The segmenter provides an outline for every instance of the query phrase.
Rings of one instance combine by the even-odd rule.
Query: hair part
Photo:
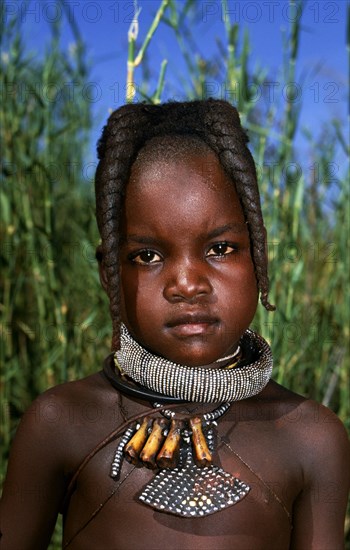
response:
[[[120,349],[120,274],[119,263],[120,221],[126,189],[133,163],[145,163],[158,159],[165,162],[184,155],[202,154],[210,150],[214,152],[237,192],[249,230],[251,250],[261,302],[268,311],[276,308],[268,302],[269,283],[268,274],[268,262],[266,250],[266,235],[262,214],[254,160],[247,146],[248,138],[241,126],[237,110],[226,101],[210,99],[185,102],[171,102],[159,105],[135,104],[125,105],[112,113],[98,143],[98,156],[100,160],[97,168],[95,180],[96,204],[96,216],[102,243],[102,257],[106,274],[113,330],[112,349]]]

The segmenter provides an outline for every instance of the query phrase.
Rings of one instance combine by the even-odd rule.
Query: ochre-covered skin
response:
[[[192,431],[192,439],[193,453],[194,459],[197,465],[201,467],[209,466],[212,462],[212,456],[208,447],[204,434],[203,434],[201,418],[199,417],[195,417],[190,419],[189,423]]]
[[[170,430],[158,455],[156,460],[157,464],[160,468],[175,468],[178,463],[180,453],[181,437],[181,430],[183,426],[183,422],[173,419],[171,422]]]
[[[116,493],[68,546],[69,550],[87,550],[94,548],[172,550],[231,550],[235,548],[246,550],[296,550],[309,548],[343,550],[343,512],[346,505],[349,457],[347,436],[338,418],[326,408],[287,390],[271,381],[261,395],[232,405],[230,410],[217,424],[217,448],[213,455],[213,463],[248,483],[252,489],[247,497],[236,505],[204,519],[186,519],[158,512],[139,502],[137,497],[154,475],[153,471],[123,462],[120,478],[117,482],[110,478],[110,468],[119,440],[114,440],[99,452],[83,470],[64,516],[64,541],[70,540],[117,487]],[[15,440],[1,508],[2,550],[43,550],[47,547],[70,477],[88,453],[113,430],[124,421],[119,409],[117,393],[100,373],[77,382],[68,383],[48,391],[37,400],[26,413]],[[129,417],[152,409],[151,405],[123,396],[122,401],[123,410]],[[255,471],[283,502],[293,518],[293,531],[286,514],[279,503],[249,468]],[[230,451],[227,445],[242,457],[249,469]],[[211,407],[193,410],[193,415],[210,411]]]

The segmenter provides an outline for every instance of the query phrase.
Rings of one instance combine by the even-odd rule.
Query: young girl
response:
[[[211,100],[153,106],[144,104],[127,105],[112,113],[98,146],[100,162],[96,174],[97,219],[102,241],[97,253],[102,284],[108,295],[113,326],[112,353],[105,361],[103,370],[85,379],[53,388],[37,399],[24,416],[13,445],[2,503],[2,550],[46,549],[59,512],[64,516],[63,548],[77,549],[153,550],[162,549],[299,549],[335,550],[343,548],[343,525],[349,479],[349,449],[345,431],[339,420],[327,409],[284,388],[271,380],[272,358],[268,343],[248,328],[255,314],[259,293],[262,304],[269,310],[266,244],[254,163],[236,110],[225,101]]]

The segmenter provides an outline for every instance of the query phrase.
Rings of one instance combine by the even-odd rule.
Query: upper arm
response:
[[[53,417],[47,409],[44,414],[47,397],[43,395],[34,402],[24,415],[21,421],[11,449],[7,475],[5,481],[1,503],[1,520],[2,546],[3,550],[16,550],[20,548],[24,550],[47,548],[58,514],[66,485],[63,464],[63,446],[60,442],[60,431],[59,422],[53,422]]]
[[[309,424],[305,437],[309,440],[302,446],[303,452],[302,461],[304,465],[304,486],[295,503],[293,511],[293,528],[291,548],[313,550],[330,550],[341,550],[344,546],[344,523],[349,485],[349,471],[350,455],[349,442],[344,427],[334,414],[322,407],[320,417]]]

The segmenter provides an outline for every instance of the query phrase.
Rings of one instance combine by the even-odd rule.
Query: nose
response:
[[[205,267],[201,262],[186,261],[181,263],[177,262],[173,265],[170,272],[168,273],[166,283],[164,289],[164,297],[171,302],[183,301],[190,302],[194,302],[211,294],[212,292],[212,286]]]

